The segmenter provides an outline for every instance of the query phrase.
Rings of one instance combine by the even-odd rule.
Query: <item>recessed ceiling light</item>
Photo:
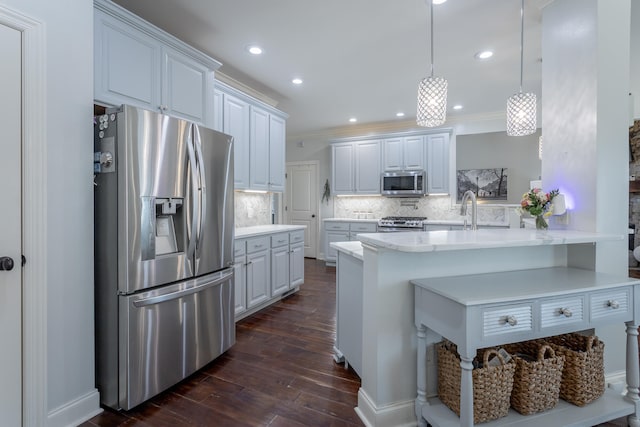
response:
[[[303,80],[299,78],[294,78],[293,80],[292,78],[292,83],[296,85],[299,85],[303,83]]]
[[[448,0],[433,0],[433,4],[436,5],[442,4],[443,3],[447,1]]]
[[[403,112],[400,112],[396,113],[396,116],[399,117],[404,117],[405,115],[405,113]]]
[[[250,46],[248,46],[247,49],[251,54],[255,55],[259,55],[263,53],[263,49],[261,47],[254,45]]]
[[[464,107],[461,105],[454,105],[453,108],[455,110],[460,110]]]
[[[479,52],[474,55],[476,59],[487,59],[493,56],[493,53],[494,52],[486,50],[488,51],[483,51]]]
[[[349,119],[349,122],[353,123],[357,122],[357,118],[353,117]]]

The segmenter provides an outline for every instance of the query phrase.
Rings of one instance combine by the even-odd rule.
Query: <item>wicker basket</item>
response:
[[[560,389],[560,397],[565,400],[578,406],[582,406],[593,401],[602,395],[605,389],[603,356],[604,350],[604,343],[595,336],[585,336],[575,333],[571,333],[544,339],[552,346],[556,353],[565,357],[565,362]]]
[[[472,370],[473,386],[473,411],[475,424],[503,417],[508,414],[515,367],[515,363],[505,363],[496,350],[490,349],[483,352],[483,367]],[[437,344],[438,364],[438,393],[441,401],[459,416],[460,412],[460,395],[461,373],[460,361],[455,345],[446,341]],[[493,353],[502,363],[498,366],[488,366],[488,360]]]
[[[516,364],[514,376],[514,383],[511,395],[511,406],[521,414],[526,415],[544,411],[555,407],[558,402],[564,362],[565,358],[561,355],[557,355],[550,345],[537,341],[528,341],[520,343],[506,345],[505,350],[512,354]]]

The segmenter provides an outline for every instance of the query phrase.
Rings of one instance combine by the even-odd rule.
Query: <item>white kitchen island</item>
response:
[[[596,248],[606,250],[609,246],[622,244],[624,236],[575,231],[512,229],[480,230],[358,234],[358,238],[362,244],[362,363],[360,375],[362,380],[356,411],[367,426],[417,426],[415,403],[417,384],[417,341],[414,320],[414,289],[410,281],[416,279],[555,267],[573,267],[595,270]],[[469,283],[468,291],[472,295],[483,293],[482,286]],[[341,243],[332,243],[345,256],[354,249],[341,249]]]

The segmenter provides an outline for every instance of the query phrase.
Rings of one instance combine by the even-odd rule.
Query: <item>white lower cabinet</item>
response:
[[[235,240],[235,263],[234,267],[236,288],[235,293],[235,316],[238,320],[279,300],[282,295],[303,284],[304,280],[304,229],[294,231],[280,232],[248,238]]]
[[[362,233],[373,233],[377,232],[377,222],[366,222],[360,221],[356,222],[340,221],[334,221],[328,220],[324,222],[324,229],[323,233],[324,241],[324,248],[325,260],[327,265],[335,265],[337,257],[337,251],[331,247],[331,243],[335,242],[339,242],[357,240],[357,234]]]
[[[249,252],[253,241],[267,240],[263,238],[261,239],[249,239],[247,242],[247,308],[251,308],[258,305],[271,297],[270,284],[270,252],[268,245],[264,245],[265,249],[261,249],[254,252]]]

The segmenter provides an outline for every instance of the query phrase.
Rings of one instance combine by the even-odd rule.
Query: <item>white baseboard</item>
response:
[[[415,427],[417,422],[415,412],[415,401],[413,400],[402,402],[397,402],[393,404],[381,407],[377,407],[361,387],[358,392],[358,406],[354,409],[366,427]]]
[[[99,392],[95,389],[85,395],[54,410],[49,413],[47,419],[47,427],[73,427],[77,426],[104,411],[100,406]]]

